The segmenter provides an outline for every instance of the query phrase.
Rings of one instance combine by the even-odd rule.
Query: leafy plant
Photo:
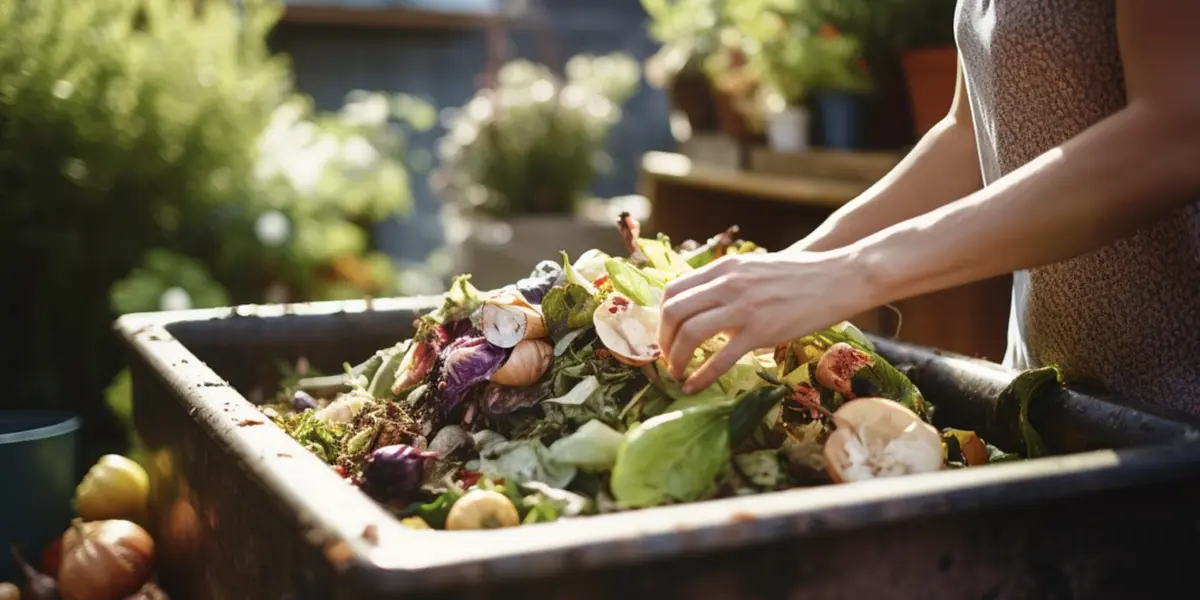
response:
[[[785,104],[801,105],[811,91],[826,90],[865,92],[873,89],[873,82],[863,57],[862,44],[857,36],[839,31],[831,22],[830,15],[821,9],[819,1],[811,3],[792,0],[746,0],[726,5],[730,18],[749,40],[748,61],[759,74],[766,85],[765,92],[779,97]]]
[[[329,298],[395,291],[396,276],[389,260],[369,251],[369,223],[408,207],[407,178],[400,162],[404,140],[389,122],[361,118],[380,104],[379,96],[356,95],[339,115],[313,115],[308,100],[293,95],[287,61],[270,53],[265,39],[282,11],[277,0],[243,0],[238,11],[226,1],[125,0],[0,0],[0,278],[22,289],[9,295],[2,359],[18,376],[10,395],[18,406],[77,409],[85,420],[83,452],[119,451],[114,422],[98,399],[121,365],[110,324],[119,312],[243,302]],[[417,107],[412,99],[384,97],[385,116]],[[120,414],[124,385],[109,399]]]
[[[522,60],[509,62],[500,69],[498,88],[482,90],[456,114],[438,148],[443,163],[437,182],[449,199],[465,211],[499,219],[522,214],[571,214],[594,180],[608,133],[621,116],[620,105],[634,93],[641,76],[636,62],[624,53],[605,56],[576,55],[566,64],[566,79],[556,77],[545,66]]]
[[[642,6],[650,18],[649,35],[661,44],[660,50],[646,62],[646,80],[659,87],[665,87],[672,78],[685,71],[700,72],[705,59],[717,50],[724,15],[721,0],[642,0]]]

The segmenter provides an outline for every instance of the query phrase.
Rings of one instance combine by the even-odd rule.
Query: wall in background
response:
[[[341,106],[345,94],[352,89],[391,91],[420,95],[440,109],[460,106],[475,93],[478,76],[486,66],[486,42],[483,30],[426,30],[374,29],[286,23],[279,25],[272,42],[274,49],[292,56],[298,89],[313,96],[318,108],[333,110]],[[569,56],[580,53],[627,52],[642,60],[657,48],[646,34],[646,17],[639,0],[535,0],[547,24],[546,31],[510,30],[511,56],[548,62],[557,67]],[[613,170],[596,182],[593,192],[603,198],[635,192],[638,162],[645,151],[669,149],[673,144],[668,127],[668,111],[663,93],[644,84],[625,107],[625,117],[613,133],[607,149],[613,160]],[[436,160],[435,142],[444,132],[440,127],[412,138],[409,156],[414,192],[414,212],[408,219],[388,221],[379,232],[379,246],[398,260],[421,261],[443,241],[438,215],[439,202],[427,185],[428,172]]]

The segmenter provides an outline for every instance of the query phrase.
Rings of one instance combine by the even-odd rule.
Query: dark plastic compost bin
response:
[[[250,401],[273,393],[277,361],[305,356],[316,367],[331,373],[411,334],[413,317],[434,305],[434,299],[396,299],[386,301],[250,307],[125,316],[117,325],[130,350],[136,423],[151,453],[153,520],[162,578],[174,598],[272,600],[407,598],[815,598],[1121,598],[1184,593],[1192,584],[1192,562],[1200,553],[1200,447],[1194,422],[1065,389],[1035,405],[1031,417],[1055,457],[879,481],[808,488],[486,532],[411,531],[259,414]],[[938,407],[939,424],[977,430],[987,439],[1003,438],[988,422],[989,407],[1015,374],[990,363],[941,354],[922,348],[877,339],[881,353],[902,368]]]
[[[0,411],[0,581],[15,581],[21,572],[10,554],[10,546],[16,546],[33,565],[40,561],[42,549],[69,526],[73,513],[71,505],[76,483],[76,433],[80,425],[80,419],[74,414],[54,411]]]

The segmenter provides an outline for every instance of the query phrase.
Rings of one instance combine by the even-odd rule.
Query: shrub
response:
[[[367,253],[369,223],[408,206],[407,179],[399,160],[403,142],[385,119],[363,120],[363,114],[377,115],[381,97],[387,110],[413,105],[410,99],[359,95],[338,115],[313,115],[306,100],[293,95],[287,62],[270,54],[265,39],[281,12],[277,1],[242,0],[239,11],[225,1],[131,0],[0,0],[0,274],[7,290],[2,361],[14,374],[9,405],[77,410],[85,417],[84,454],[121,450],[116,425],[99,398],[121,366],[110,324],[119,312],[268,300],[299,300],[397,291],[389,260]]]

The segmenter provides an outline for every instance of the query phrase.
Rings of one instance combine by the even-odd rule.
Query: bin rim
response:
[[[690,553],[722,550],[785,539],[828,534],[909,520],[1036,503],[1143,484],[1183,480],[1200,471],[1200,435],[1189,425],[1187,436],[1159,445],[1117,450],[1105,450],[881,480],[789,490],[586,517],[545,524],[479,532],[424,531],[408,529],[383,508],[263,416],[262,412],[170,333],[176,326],[216,320],[247,319],[284,330],[291,318],[327,317],[347,319],[346,324],[380,323],[390,312],[409,317],[440,306],[441,296],[419,297],[229,307],[123,315],[113,325],[129,348],[175,396],[203,431],[229,450],[242,469],[268,488],[299,520],[301,538],[321,550],[335,570],[356,580],[360,586],[385,593],[443,588],[470,580],[519,579],[586,568],[602,568]]]
[[[44,410],[14,410],[0,412],[0,421],[18,418],[44,418],[50,423],[46,425],[4,433],[0,433],[0,445],[13,444],[34,441],[61,436],[75,432],[81,427],[82,421],[77,413],[66,411]]]

